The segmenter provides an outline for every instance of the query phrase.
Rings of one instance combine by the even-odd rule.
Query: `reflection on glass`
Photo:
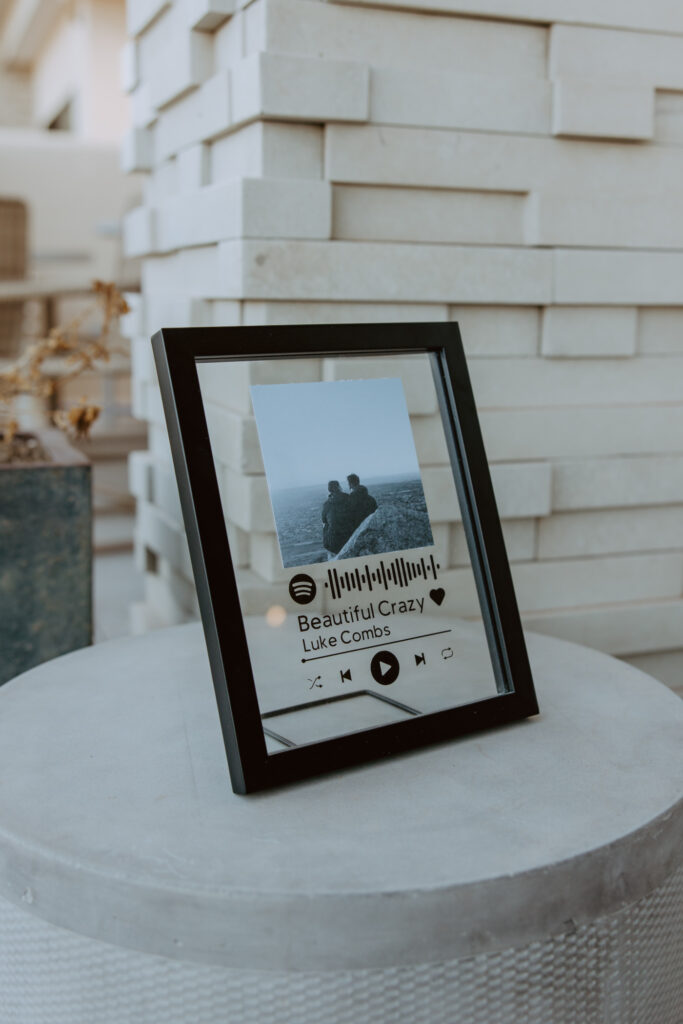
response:
[[[428,355],[312,359],[201,361],[198,372],[242,608],[267,748],[272,753],[494,696],[497,692]]]

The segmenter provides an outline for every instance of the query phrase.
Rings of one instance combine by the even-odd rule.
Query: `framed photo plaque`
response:
[[[458,324],[409,324],[165,329],[153,336],[153,347],[234,792],[249,793],[532,716],[538,708]]]

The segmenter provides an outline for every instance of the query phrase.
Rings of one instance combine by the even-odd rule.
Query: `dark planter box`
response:
[[[0,464],[0,684],[38,664],[92,642],[92,620],[91,467],[86,457],[71,447],[61,433],[51,430],[35,434],[52,461],[29,463]]]

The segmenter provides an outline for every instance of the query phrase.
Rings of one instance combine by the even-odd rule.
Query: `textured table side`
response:
[[[679,1024],[683,1019],[683,702],[656,681],[604,655],[555,640],[528,638],[542,714],[531,721],[270,793],[240,798],[231,793],[202,635],[195,625],[85,649],[35,669],[0,689],[0,1024],[195,1024],[269,1022],[532,1024]]]

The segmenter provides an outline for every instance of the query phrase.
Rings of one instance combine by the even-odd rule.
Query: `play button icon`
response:
[[[398,659],[392,652],[386,651],[380,651],[372,658],[370,667],[373,678],[378,683],[384,685],[389,685],[395,682],[399,674],[400,668]]]

